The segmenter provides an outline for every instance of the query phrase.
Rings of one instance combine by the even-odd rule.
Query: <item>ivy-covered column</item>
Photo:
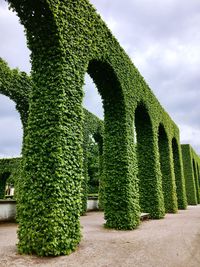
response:
[[[23,150],[23,171],[21,181],[19,188],[18,211],[19,228],[18,235],[19,240],[18,249],[20,253],[26,253],[30,254],[35,253],[42,256],[68,254],[76,248],[81,239],[79,216],[80,216],[81,202],[80,195],[82,175],[82,108],[81,104],[83,95],[82,88],[84,81],[84,72],[80,67],[77,72],[77,61],[73,54],[67,56],[64,47],[64,40],[61,31],[62,25],[58,26],[57,18],[62,20],[61,9],[57,9],[58,1],[37,1],[37,4],[33,1],[26,0],[22,1],[11,0],[9,1],[17,12],[26,29],[29,48],[32,52],[31,56],[32,64],[32,74],[34,86],[31,94],[27,133]]]
[[[197,163],[196,164],[196,177],[198,192],[199,195],[198,204],[200,204],[200,189],[199,178],[198,174]]]
[[[168,213],[176,213],[178,208],[177,205],[176,187],[175,180],[174,170],[173,165],[173,161],[172,152],[167,135],[163,126],[164,125],[160,125],[159,127],[158,134],[158,139],[160,160],[160,164],[162,176],[162,186],[164,198],[165,206],[165,212]]]
[[[81,215],[83,215],[86,213],[87,209],[88,190],[88,149],[89,133],[86,121],[86,117],[84,118],[83,133],[83,177],[81,185]],[[87,113],[85,113],[85,116],[87,116]]]
[[[124,100],[122,85],[124,81],[120,83],[119,81],[120,73],[124,69],[120,68],[117,73],[117,66],[120,59],[120,55],[116,54],[109,53],[110,57],[110,62],[106,62],[106,60],[95,60],[91,61],[88,68],[88,72],[93,79],[103,99],[104,115],[103,163],[104,210],[104,216],[106,220],[106,227],[118,229],[133,229],[137,227],[140,221],[140,209],[139,205],[137,171],[136,160],[134,148],[133,127],[132,128],[133,120],[131,105],[129,110],[126,110],[126,100]]]
[[[103,155],[103,126],[99,127],[98,126],[98,131],[94,134],[94,138],[98,145],[99,155],[99,171],[98,169],[99,177],[99,184],[98,201],[98,206],[100,210],[104,210],[105,194],[104,176],[104,169],[103,164],[104,160]]]
[[[191,148],[189,145],[181,145],[182,154],[183,162],[184,173],[186,186],[187,200],[189,205],[197,205],[196,184],[195,186],[195,183],[194,176],[192,163]]]
[[[180,144],[178,146],[178,143],[176,139],[174,138],[172,139],[172,143],[173,161],[174,168],[176,187],[176,191],[178,204],[178,208],[181,209],[186,209],[187,207],[187,200],[185,184],[185,179],[184,175],[183,166],[182,156]]]
[[[142,212],[148,212],[152,218],[163,218],[165,214],[164,199],[162,189],[162,178],[159,166],[159,153],[157,133],[153,129],[152,123],[149,115],[145,105],[142,103],[138,105],[135,111],[135,125],[137,137],[137,151],[138,171],[140,194],[140,204]]]
[[[100,210],[104,210],[105,197],[105,193],[104,176],[103,159],[103,154],[99,154],[99,184],[98,201],[98,206]]]
[[[197,166],[195,161],[193,158],[193,170],[195,182],[196,190],[197,201],[199,205],[200,202],[200,198],[199,185],[197,171]]]

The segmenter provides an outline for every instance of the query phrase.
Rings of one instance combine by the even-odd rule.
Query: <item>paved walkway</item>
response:
[[[90,267],[200,267],[200,206],[189,206],[186,211],[179,211],[177,215],[167,214],[165,219],[144,221],[137,230],[131,231],[119,231],[104,229],[103,226],[104,221],[102,212],[92,212],[85,216],[81,217],[81,223],[83,227],[83,238],[77,251],[69,256],[65,256],[53,258],[39,258],[35,256],[22,256],[17,254],[15,244],[17,241],[15,224],[0,224],[0,267],[26,266],[57,267],[77,267],[81,266]]]

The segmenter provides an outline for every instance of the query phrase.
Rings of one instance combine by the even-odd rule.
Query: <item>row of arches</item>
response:
[[[186,208],[186,203],[184,183],[183,173],[181,161],[180,149],[180,145],[177,140],[176,137],[172,137],[171,133],[169,134],[165,128],[165,123],[161,122],[154,125],[151,116],[144,102],[139,101],[134,113],[133,134],[135,133],[135,137],[132,139],[135,143],[138,173],[139,187],[139,203],[142,211],[150,213],[152,218],[160,218],[164,217],[165,212],[176,212],[178,208]],[[99,121],[95,123],[91,123],[91,119],[85,125],[85,141],[91,133],[98,140],[101,162],[103,165],[103,143],[102,130]],[[100,196],[101,202],[101,206],[104,207],[105,195],[107,193],[102,186]],[[87,198],[86,194],[83,194],[82,203],[82,213],[84,213],[86,209],[86,202]],[[85,155],[84,164],[85,170],[87,170],[87,160]],[[103,170],[100,185],[104,185],[104,181]],[[84,142],[83,149],[87,150],[87,142]],[[84,192],[84,184],[87,180],[85,171],[85,179],[82,186]],[[93,118],[93,115],[87,112],[87,117]],[[28,103],[28,94],[26,102]],[[28,107],[27,103],[24,107]],[[23,109],[22,104],[20,109]]]
[[[158,132],[158,138],[159,160],[161,175],[162,191],[164,199],[164,204],[165,212],[177,212],[177,209],[185,209],[187,205],[184,196],[185,188],[182,170],[181,169],[181,160],[179,148],[175,137],[170,142],[163,125],[159,123]],[[139,104],[135,113],[135,123],[136,127],[135,134],[137,137],[135,144],[136,146],[138,166],[139,185],[140,197],[140,205],[143,212],[149,212],[154,217],[156,198],[156,183],[148,178],[154,175],[154,170],[156,169],[154,165],[154,156],[152,162],[150,155],[152,155],[152,148],[149,144],[153,143],[152,137],[153,137],[152,125],[147,111],[145,108],[144,104]],[[88,170],[87,169],[87,150],[88,140],[92,135],[99,147],[99,160],[100,164],[99,169],[101,169],[102,174],[100,191],[103,191],[103,161],[103,122],[86,110],[85,113],[84,134],[85,136],[83,145],[84,147],[84,177],[85,177],[82,188],[83,191],[82,206],[83,204],[82,213],[86,213],[86,202],[87,198],[86,187]],[[188,198],[188,204],[195,204],[200,203],[199,194],[199,183],[200,177],[198,160],[194,160],[198,157],[192,148],[188,145],[182,145],[184,154],[185,152],[184,148],[188,149],[192,164],[191,166],[192,170],[192,185],[195,189],[191,197],[189,192],[187,192]],[[5,169],[1,174],[0,183],[0,198],[5,197],[5,192],[6,182],[11,173],[7,171],[7,169],[16,172],[13,168],[8,168],[13,159],[0,161],[2,168]],[[103,208],[103,192],[100,195],[101,208]],[[190,198],[195,196],[195,203],[190,202]],[[188,177],[187,173],[187,166],[184,165],[186,178]],[[155,192],[151,192],[150,197],[146,192],[150,192],[152,187]],[[17,159],[18,163],[15,166],[17,169],[21,159]],[[172,155],[173,163],[171,159],[170,152]]]
[[[140,103],[137,107],[135,113],[135,125],[136,147],[138,166],[139,185],[140,197],[140,204],[142,211],[151,213],[152,217],[157,218],[154,214],[155,210],[156,196],[156,182],[149,177],[156,177],[154,171],[156,170],[155,161],[155,157],[153,153],[153,135],[152,124],[147,110],[144,104]],[[176,212],[177,208],[182,209],[186,208],[186,202],[184,198],[184,183],[181,167],[180,147],[179,149],[177,141],[174,137],[170,142],[163,124],[159,124],[157,132],[158,139],[159,161],[161,173],[161,177],[162,191],[164,199],[164,204],[165,212]],[[103,123],[95,116],[86,110],[85,109],[84,138],[84,144],[83,142],[84,150],[84,183],[87,183],[87,149],[88,137],[93,136],[99,147],[100,165],[99,169],[102,169],[103,159]],[[199,204],[199,183],[197,177],[199,177],[199,168],[193,159],[193,165],[192,165],[196,191],[196,197]],[[1,188],[4,188],[4,192],[0,193],[2,197],[5,191],[5,181],[9,176],[7,172],[3,172],[1,179]],[[86,206],[87,194],[83,194],[82,202],[83,203],[82,213],[86,212]],[[151,192],[150,197],[146,192],[150,192],[152,187],[155,192]],[[86,189],[86,185],[82,185],[83,193]],[[170,153],[173,155],[171,160]],[[100,193],[100,199],[103,197]],[[103,199],[101,205],[103,208]]]
[[[187,208],[186,196],[181,152],[180,148],[179,137],[176,130],[173,130],[173,127],[169,127],[170,123],[163,115],[155,123],[155,121],[148,107],[148,102],[137,101],[134,113],[132,124],[132,138],[131,138],[136,157],[136,166],[137,170],[134,171],[137,176],[139,191],[139,201],[140,211],[151,213],[150,214],[152,218],[163,218],[166,212],[177,212],[177,208]],[[83,192],[84,192],[85,183],[87,182],[87,141],[90,135],[92,135],[98,143],[99,147],[100,162],[102,171],[100,186],[100,200],[102,208],[104,208],[104,202],[108,209],[109,207],[107,198],[110,188],[109,184],[109,190],[107,189],[108,179],[104,176],[103,167],[104,162],[108,164],[103,154],[103,150],[105,149],[104,125],[106,128],[106,120],[104,124],[92,114],[85,110],[86,119],[83,130],[84,136],[83,149],[85,157],[84,158],[84,167],[85,179],[83,180],[82,187]],[[83,194],[82,201],[82,213],[85,213],[86,205],[87,195]],[[23,98],[26,103],[24,106],[25,110],[29,104],[29,97],[28,94]],[[23,114],[28,114],[26,109]],[[108,156],[113,158],[113,153]],[[20,105],[21,109],[23,110],[23,105]],[[118,177],[114,182],[119,181]],[[98,67],[101,65],[98,62]],[[106,67],[104,65],[100,67]]]
[[[167,210],[173,211],[177,210],[176,197],[185,204],[184,189],[184,180],[180,149],[179,134],[178,128],[161,106],[142,77],[99,16],[89,1],[53,1],[37,1],[37,5],[27,0],[23,1],[9,0],[25,27],[32,60],[31,95],[25,93],[26,111],[28,124],[24,126],[25,134],[23,149],[23,169],[18,189],[19,198],[18,209],[19,229],[18,233],[19,241],[18,248],[21,253],[35,253],[39,255],[55,255],[68,254],[75,250],[81,238],[79,218],[81,207],[81,193],[83,162],[83,135],[82,126],[83,114],[82,103],[84,78],[86,71],[92,77],[103,100],[104,114],[103,152],[103,170],[104,210],[107,227],[111,228],[128,230],[136,228],[140,222],[140,215],[141,209],[150,212],[152,218],[162,218]],[[180,168],[174,172],[173,164],[179,160]],[[179,174],[181,186],[178,181],[176,187],[175,176]],[[134,143],[134,127],[137,134],[137,144]],[[171,192],[165,192],[171,187]]]

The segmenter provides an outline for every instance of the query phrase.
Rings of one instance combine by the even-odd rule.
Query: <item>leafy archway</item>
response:
[[[186,191],[185,186],[185,182],[183,170],[182,158],[181,154],[180,149],[178,146],[178,143],[176,139],[174,137],[172,140],[172,141],[173,163],[175,176],[176,187],[176,191],[178,204],[178,208],[181,209],[186,209],[187,205]]]
[[[196,164],[194,158],[192,160],[193,171],[195,184],[196,192],[197,199],[197,203],[200,203],[200,196],[199,187],[198,178]]]
[[[158,130],[158,141],[159,147],[160,163],[162,175],[162,186],[164,197],[165,207],[165,211],[168,212],[176,213],[177,211],[177,202],[176,189],[174,171],[173,167],[173,163],[170,156],[171,150],[170,152],[170,147],[168,138],[165,130],[163,125],[161,124],[160,123]]]
[[[148,111],[144,104],[140,103],[137,107],[135,111],[135,124],[137,139],[137,150],[138,172],[139,184],[140,200],[140,204],[142,212],[149,212],[152,218],[159,218],[164,216],[163,207],[163,201],[160,197],[162,194],[162,188],[160,188],[159,184],[160,183],[156,180],[162,177],[158,178],[157,173],[155,150],[155,142],[152,124]]]
[[[164,204],[162,192],[161,175],[159,165],[157,131],[157,126],[162,119],[175,134],[179,135],[177,127],[160,105],[142,77],[99,16],[89,1],[31,0],[8,0],[18,14],[22,23],[25,27],[29,46],[31,53],[33,85],[29,102],[28,130],[25,140],[23,152],[23,168],[18,209],[19,227],[18,237],[19,241],[18,249],[22,253],[35,253],[39,255],[57,255],[68,254],[75,250],[81,238],[79,218],[81,210],[81,192],[83,168],[83,113],[82,104],[84,79],[86,71],[92,77],[102,97],[105,117],[103,155],[105,200],[104,205],[106,226],[118,229],[132,229],[138,227],[140,212],[138,182],[134,138],[133,120],[136,120],[138,161],[141,197],[140,201],[143,210],[149,212],[153,218],[162,218],[164,214]],[[139,106],[134,116],[135,109],[142,99],[148,107],[148,112],[145,106]],[[142,131],[143,122],[146,133]]]

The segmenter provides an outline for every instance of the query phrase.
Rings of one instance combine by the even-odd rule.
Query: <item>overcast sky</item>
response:
[[[162,105],[179,127],[182,143],[190,143],[196,150],[200,154],[200,113],[200,92],[199,88],[200,84],[200,1],[196,0],[116,0],[90,0],[102,17],[141,73]],[[27,48],[22,26],[20,24],[15,14],[8,10],[7,4],[4,0],[0,0],[0,34],[1,38],[0,47],[0,57],[4,58],[11,67],[19,67],[22,71],[30,72],[29,53]],[[20,120],[13,103],[4,96],[0,96],[0,156],[4,157],[20,155],[22,133]],[[92,112],[101,117],[103,116],[102,106],[100,97],[90,78],[87,75],[86,80],[84,105]]]

